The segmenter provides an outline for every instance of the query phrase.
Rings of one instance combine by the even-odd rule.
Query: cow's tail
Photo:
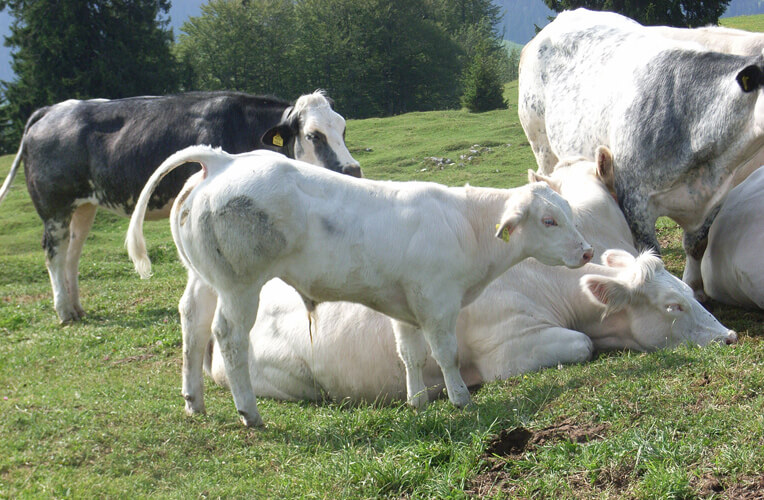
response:
[[[0,204],[2,202],[10,190],[10,187],[18,171],[25,147],[25,143],[28,129],[32,125],[45,115],[49,108],[45,107],[38,110],[33,113],[27,122],[20,143],[18,151],[12,164],[9,173],[0,189]]]
[[[215,149],[209,146],[191,146],[175,153],[166,159],[156,170],[148,180],[138,199],[129,224],[125,244],[130,258],[138,274],[144,279],[151,276],[151,265],[146,248],[143,230],[143,223],[150,199],[154,191],[163,178],[176,168],[186,163],[192,162],[201,163],[203,171],[203,177],[207,176],[209,166],[218,166],[223,158],[227,159],[228,155],[222,152],[219,148]]]

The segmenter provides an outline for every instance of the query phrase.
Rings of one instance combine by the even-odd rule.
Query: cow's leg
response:
[[[225,294],[219,295],[212,328],[220,349],[236,407],[242,421],[248,427],[261,426],[263,422],[258,410],[250,378],[248,362],[249,354],[249,333],[253,326],[256,318],[259,301],[259,293],[263,283],[257,283],[257,286],[231,290],[227,290]]]
[[[691,231],[685,231],[683,235],[683,245],[686,256],[685,266],[682,279],[686,284],[692,288],[696,300],[704,303],[708,299],[705,293],[701,270],[701,262],[708,243],[708,235],[710,228],[722,205],[718,205],[711,210],[698,228]]]
[[[447,315],[435,321],[428,322],[422,329],[425,339],[429,345],[434,358],[440,367],[443,374],[449,400],[459,408],[467,406],[470,402],[470,397],[468,389],[460,373],[459,368],[455,327],[458,308],[456,313]]]
[[[61,323],[66,323],[78,320],[79,316],[71,300],[67,279],[67,255],[70,237],[69,228],[70,216],[63,220],[45,220],[44,225],[44,231],[42,244],[46,254],[46,265],[52,285],[54,306]]]
[[[69,226],[70,230],[70,237],[66,261],[66,273],[69,296],[74,310],[78,317],[75,319],[81,319],[85,314],[79,299],[78,266],[84,243],[92,227],[97,210],[97,206],[89,203],[79,206],[74,212]]]
[[[559,161],[557,155],[553,152],[545,130],[541,130],[537,135],[537,138],[531,142],[532,149],[536,158],[538,167],[538,172],[544,175],[550,175]]]
[[[203,381],[203,365],[205,352],[211,339],[212,323],[217,302],[217,296],[214,290],[191,271],[189,271],[187,285],[179,304],[179,310],[182,328],[183,348],[182,393],[185,400],[185,412],[190,415],[205,412]]]
[[[476,356],[474,363],[478,366],[483,380],[505,379],[511,376],[560,364],[579,363],[591,358],[593,347],[591,339],[581,332],[560,327],[542,327],[538,328],[525,329],[520,333],[508,335],[501,344]],[[512,333],[512,322],[516,319],[511,317],[501,329]],[[500,331],[498,327],[495,331]]]
[[[536,94],[534,86],[523,79],[522,88],[520,92],[518,104],[518,113],[520,121],[528,139],[537,162],[539,174],[550,175],[559,160],[552,149],[546,129],[545,115],[543,111],[544,107],[541,96]]]
[[[704,226],[700,231],[690,232],[685,231],[683,235],[683,245],[686,255],[686,261],[682,279],[686,284],[692,288],[696,300],[703,302],[707,301],[707,297],[704,290],[704,286],[701,271],[701,262],[707,246],[708,238],[708,228]]]
[[[393,328],[395,336],[397,352],[405,367],[407,390],[407,402],[412,406],[419,409],[424,408],[428,402],[428,396],[423,377],[423,369],[426,363],[427,349],[422,333],[419,329],[413,326],[393,319]]]

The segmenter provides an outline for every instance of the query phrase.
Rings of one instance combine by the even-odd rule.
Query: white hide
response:
[[[731,54],[745,56],[753,56],[761,54],[764,49],[764,33],[759,33],[717,26],[711,26],[688,29],[664,26],[648,26],[647,30],[664,37],[676,40],[688,41],[697,43],[706,49]]]
[[[714,299],[724,303],[743,307],[764,309],[764,168],[760,168],[731,191],[710,229],[707,249],[701,264],[701,269],[706,293]]]
[[[591,241],[598,256],[608,247],[620,247],[631,253],[612,251],[605,254],[604,265],[590,263],[578,269],[548,268],[532,258],[519,263],[490,284],[479,298],[459,312],[456,328],[461,375],[468,385],[504,378],[545,367],[588,360],[594,350],[629,348],[646,352],[687,342],[704,346],[711,341],[734,342],[736,337],[696,302],[688,286],[665,270],[657,258],[647,255],[635,260],[636,251],[627,225],[605,182],[612,183],[612,162],[606,147],[596,152],[599,165],[579,159],[562,162],[546,180],[570,202],[577,228]],[[250,378],[256,396],[290,400],[332,398],[368,401],[398,399],[406,397],[405,371],[397,356],[391,319],[362,305],[343,302],[319,303],[313,315],[312,341],[305,309],[298,293],[280,280],[272,280],[261,289],[259,317],[250,334]],[[229,385],[218,347],[214,344],[204,366],[218,384]],[[424,383],[433,395],[443,387],[443,378],[434,360],[429,355],[423,370]],[[615,290],[610,301],[611,313],[604,317],[607,295],[595,296],[589,286],[595,291]],[[542,178],[532,173],[531,180]]]
[[[157,170],[141,193],[127,236],[128,252],[142,276],[148,275],[149,264],[142,235],[142,219],[149,196],[162,177],[184,162],[195,161],[203,165],[203,172],[191,178],[174,205],[170,219],[174,241],[189,272],[189,284],[180,305],[184,331],[184,394],[189,412],[203,411],[201,379],[203,348],[209,338],[209,328],[198,328],[210,321],[224,360],[236,406],[245,425],[261,425],[247,366],[248,335],[255,322],[261,288],[270,278],[279,277],[297,289],[308,303],[329,300],[350,300],[365,304],[398,320],[393,323],[399,354],[406,367],[407,400],[419,408],[428,401],[422,374],[428,344],[442,371],[450,400],[459,407],[469,404],[469,393],[457,367],[457,346],[454,328],[459,309],[471,303],[492,280],[520,261],[532,255],[548,265],[580,266],[591,260],[592,252],[572,223],[569,205],[543,182],[507,190],[469,187],[450,188],[432,183],[371,181],[338,175],[268,151],[234,155],[203,147],[190,147],[168,158]],[[199,306],[209,298],[211,289],[218,295],[214,318],[200,317]]]

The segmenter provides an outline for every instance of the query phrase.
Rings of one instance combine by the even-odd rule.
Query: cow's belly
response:
[[[128,218],[132,216],[132,210],[135,204],[134,200],[128,200],[128,204],[113,203],[94,195],[83,198],[78,198],[73,202],[74,208],[84,205],[91,204],[103,208],[119,216]],[[173,205],[174,199],[171,199],[160,208],[146,211],[145,220],[158,220],[168,218],[170,214]]]

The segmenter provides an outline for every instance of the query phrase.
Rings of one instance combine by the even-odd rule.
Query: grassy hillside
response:
[[[764,32],[764,14],[760,14],[758,15],[743,16],[728,18],[724,18],[720,19],[720,24],[726,27],[746,30],[756,32]]]
[[[402,406],[260,402],[267,428],[260,431],[241,428],[229,393],[207,381],[207,416],[185,418],[180,390],[181,336],[176,306],[185,282],[166,221],[147,222],[146,232],[155,276],[142,282],[132,270],[122,244],[127,221],[100,211],[80,264],[83,302],[90,315],[80,324],[58,327],[40,243],[41,225],[31,205],[21,175],[0,212],[0,498],[82,497],[251,498],[457,498],[488,495],[509,498],[690,498],[694,496],[749,498],[763,494],[764,446],[764,315],[715,305],[713,311],[741,336],[737,347],[684,348],[651,354],[613,353],[583,365],[560,367],[485,385],[474,394],[474,406],[462,411],[441,400],[419,413]],[[424,113],[348,122],[348,144],[369,178],[419,179],[454,184],[513,186],[525,182],[525,172],[535,164],[513,109],[474,115],[460,111]],[[661,223],[671,270],[681,273],[678,233],[672,223]],[[12,157],[0,157],[0,179],[6,176]],[[507,87],[510,103],[516,103],[516,85]],[[451,158],[452,164],[429,161],[428,157]]]

